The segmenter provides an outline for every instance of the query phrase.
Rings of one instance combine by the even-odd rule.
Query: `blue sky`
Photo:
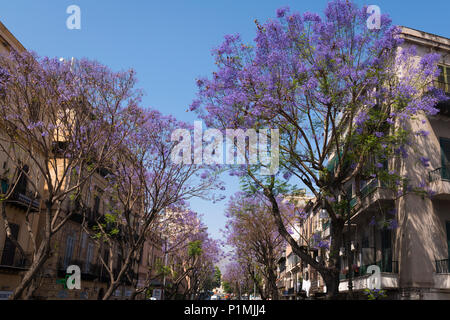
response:
[[[145,90],[144,105],[156,108],[166,114],[174,114],[178,119],[193,123],[195,114],[185,112],[196,93],[195,82],[196,77],[210,75],[214,68],[211,49],[219,45],[225,34],[239,33],[247,41],[251,41],[255,34],[254,20],[264,21],[274,16],[277,8],[287,5],[294,11],[305,11],[322,12],[328,0],[301,1],[275,0],[192,0],[178,1],[130,0],[126,1],[110,0],[16,0],[0,2],[0,19],[27,49],[35,51],[42,56],[88,58],[98,60],[116,70],[134,68],[139,78],[138,86]],[[359,5],[372,4],[378,5],[383,13],[389,13],[395,24],[402,25],[440,35],[450,37],[450,0],[418,1],[414,0],[356,1]],[[223,211],[226,201],[215,204],[195,199],[191,204],[193,209],[203,214],[211,234],[217,238],[221,237],[219,231],[224,225]],[[81,8],[82,20],[81,30],[67,30],[66,25],[66,8],[73,3]],[[226,196],[238,191],[239,186],[236,179],[224,176],[227,187]]]

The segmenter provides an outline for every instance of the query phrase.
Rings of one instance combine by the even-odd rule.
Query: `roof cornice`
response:
[[[17,51],[22,52],[27,51],[25,47],[21,44],[19,40],[17,40],[12,33],[8,30],[4,24],[0,21],[0,40],[9,50],[11,47]]]

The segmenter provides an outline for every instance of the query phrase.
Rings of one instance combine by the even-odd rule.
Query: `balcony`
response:
[[[381,289],[391,289],[398,288],[398,261],[393,261],[385,265],[380,262],[376,264],[380,267],[381,271],[380,278],[381,276]],[[353,286],[353,290],[363,290],[369,287],[369,282],[371,275],[366,273],[369,265],[367,265],[355,270],[352,280]],[[339,291],[342,292],[348,291],[348,281],[349,277],[347,272],[347,274],[341,274],[340,277]]]
[[[284,288],[285,286],[285,278],[286,274],[285,271],[281,271],[283,272],[280,272],[277,280],[276,281],[277,288]]]
[[[360,190],[361,194],[361,198],[363,199],[365,198],[372,193],[379,187],[380,187],[380,184],[378,179],[373,179]],[[356,206],[357,202],[357,198],[355,197],[350,200],[350,205],[352,208]]]
[[[450,288],[450,270],[449,259],[445,259],[443,260],[439,260],[435,261],[436,271],[434,275],[433,274],[434,286],[436,289],[445,290],[449,290]]]
[[[432,183],[432,189],[435,193],[435,197],[442,198],[449,198],[450,192],[450,165],[447,165],[429,172],[429,182]]]
[[[96,281],[108,283],[110,280],[108,272],[104,268],[102,264],[88,263],[84,261],[80,260],[72,260],[65,266],[62,257],[58,262],[57,269],[58,277],[63,278],[66,276],[67,267],[71,265],[75,265],[80,267],[81,271],[81,279],[85,281]]]
[[[376,265],[380,268],[380,272],[389,273],[398,273],[399,268],[398,267],[398,261],[392,261],[385,263],[379,261],[374,265]],[[357,277],[366,275],[368,267],[374,264],[368,264],[370,265],[365,265],[357,268],[354,272],[354,277]],[[349,278],[347,273],[345,278]]]
[[[446,166],[444,166],[440,168],[434,170],[429,173],[429,181],[432,182],[441,180],[445,180],[450,181],[450,165]]]
[[[7,199],[7,203],[14,205],[22,209],[27,210],[29,207],[32,212],[38,212],[40,209],[40,202],[39,198],[35,199],[32,191],[26,190],[22,191],[16,191],[10,195],[11,196]],[[7,181],[2,179],[1,182],[1,190],[3,194],[8,193],[9,185]],[[15,190],[20,189],[18,184]]]
[[[87,224],[89,228],[92,228],[95,224],[96,226],[96,220],[93,214],[92,215],[92,211],[90,208],[82,209],[81,209],[77,208],[79,209],[74,209],[69,219],[75,222],[80,224],[83,223],[83,218]]]
[[[373,179],[362,188],[361,189],[361,205],[360,210],[352,213],[352,217],[374,206],[378,206],[379,203],[386,203],[391,202],[395,197],[394,191],[389,188],[389,186],[377,179]],[[355,197],[350,200],[350,205],[352,209],[358,204],[358,199]]]
[[[393,288],[398,287],[398,261],[392,261],[388,263],[384,264],[380,261],[375,264],[380,267],[381,275],[381,288]],[[362,290],[368,287],[369,282],[368,282],[371,275],[367,273],[367,269],[370,265],[365,265],[354,270],[352,281],[354,290]],[[348,291],[348,282],[349,276],[348,272],[340,273],[340,278],[341,282],[339,286],[339,291]]]
[[[31,264],[32,260],[32,256],[31,254],[27,254],[23,255],[17,248],[14,250],[4,250],[0,251],[0,258],[1,256],[0,264],[0,268],[15,269],[21,270],[25,270],[29,268]]]
[[[449,259],[445,259],[443,260],[439,260],[435,261],[436,271],[437,274],[443,274],[450,273],[450,270]]]

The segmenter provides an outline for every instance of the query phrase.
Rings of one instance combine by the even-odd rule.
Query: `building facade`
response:
[[[394,159],[385,164],[389,170],[396,170],[400,176],[406,177],[411,185],[424,185],[429,194],[408,193],[400,197],[375,178],[369,181],[360,181],[361,203],[357,201],[355,181],[350,181],[345,185],[352,210],[350,225],[345,225],[343,243],[339,253],[341,264],[339,292],[347,294],[351,283],[352,297],[356,299],[368,299],[363,290],[373,287],[372,271],[367,269],[371,266],[377,266],[380,273],[380,285],[389,299],[450,299],[450,271],[449,267],[450,247],[450,58],[450,39],[409,28],[402,27],[403,44],[401,50],[415,45],[417,52],[417,61],[425,54],[434,52],[441,55],[439,66],[442,75],[436,80],[436,85],[447,93],[449,99],[438,104],[439,114],[432,116],[421,115],[409,121],[411,132],[428,132],[425,136],[417,135],[408,153],[413,155],[419,151],[429,159],[429,166],[425,168],[427,179],[423,181],[423,166],[417,163],[417,157],[411,156],[401,160]],[[285,298],[322,297],[326,292],[326,287],[319,274],[292,253],[290,248],[286,248],[286,253],[279,259],[279,287]],[[299,225],[299,243],[318,262],[325,261],[329,254],[327,250],[317,249],[315,242],[330,240],[330,221],[318,204],[311,201],[305,208],[303,221]]]

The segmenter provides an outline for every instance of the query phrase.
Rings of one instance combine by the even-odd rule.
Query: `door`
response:
[[[5,241],[2,254],[1,265],[10,266],[14,266],[15,257],[16,249],[16,245],[7,237]],[[10,223],[11,232],[14,239],[18,240],[19,229],[19,225]]]

